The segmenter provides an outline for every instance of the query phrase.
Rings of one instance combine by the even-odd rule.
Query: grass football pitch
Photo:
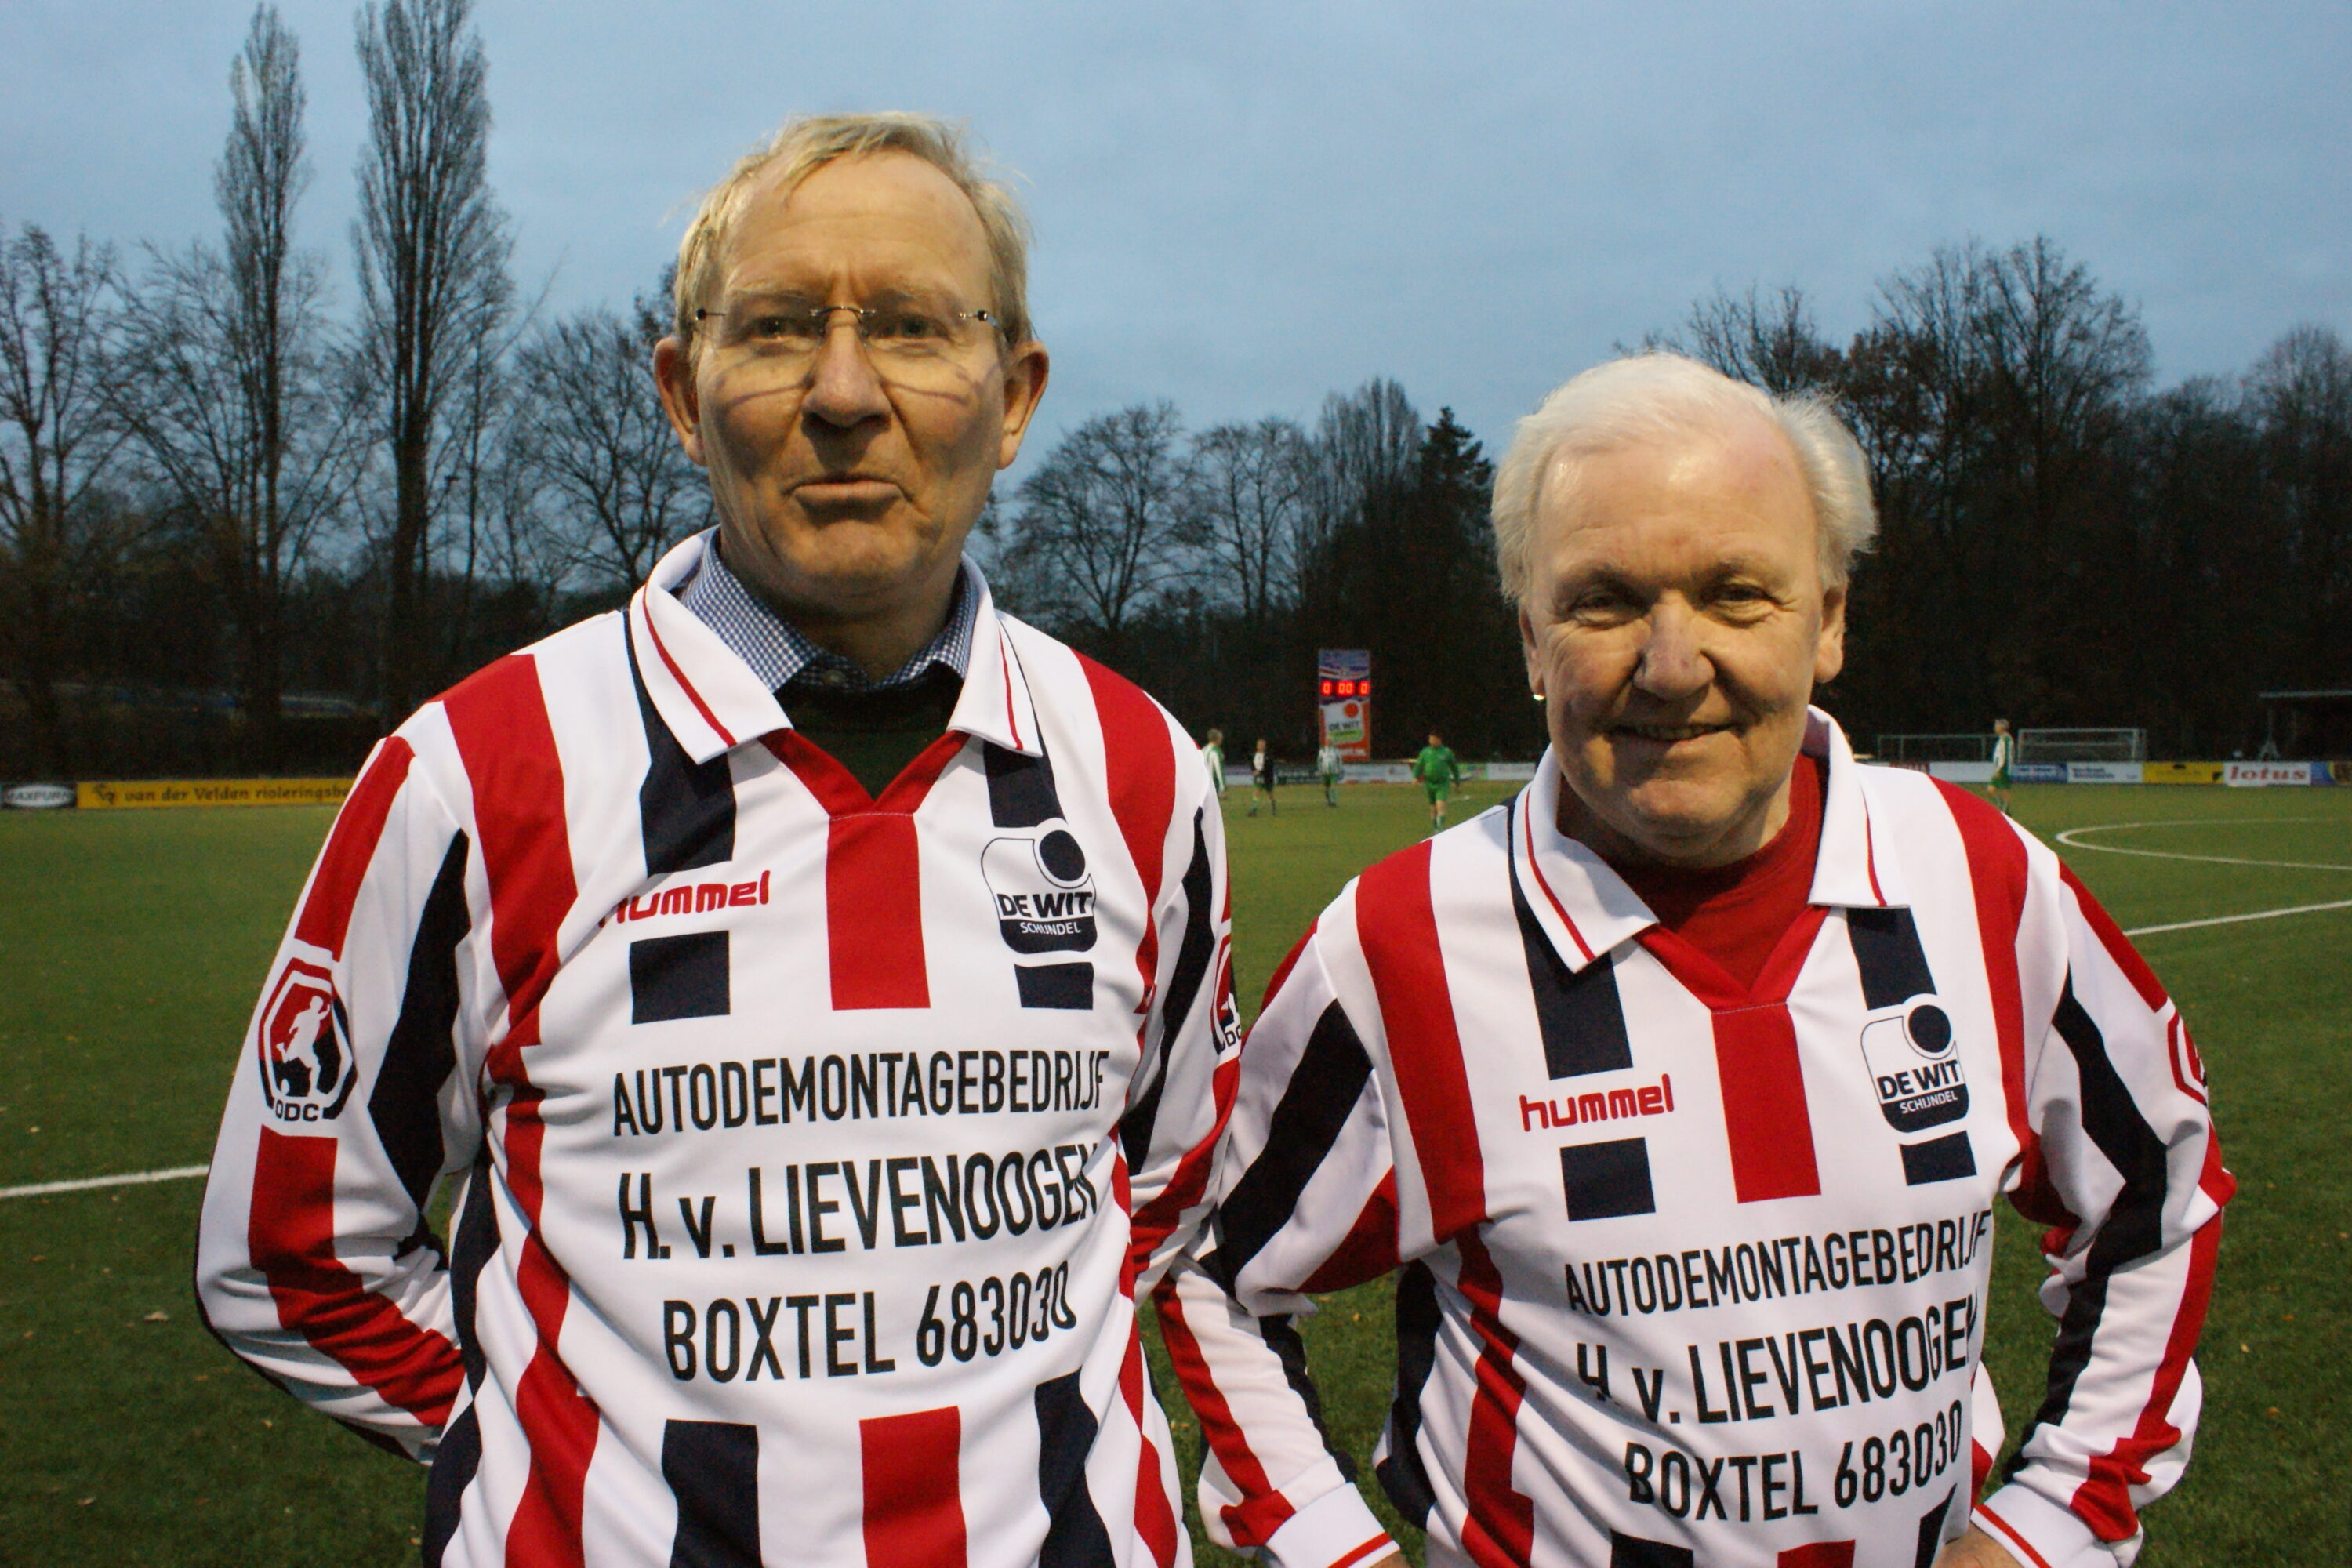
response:
[[[27,1564],[384,1566],[415,1562],[423,1476],[296,1405],[234,1362],[199,1326],[189,1291],[198,1182],[180,1180],[0,1202],[0,1562]],[[2352,908],[2158,932],[2138,942],[2189,1017],[2212,1076],[2228,1162],[2240,1178],[2201,1355],[2207,1402],[2194,1464],[2177,1493],[2150,1510],[2146,1568],[2352,1562],[2344,1484],[2351,1471],[2352,1166],[2345,1107],[2352,1102]],[[297,889],[331,817],[323,809],[0,815],[0,1187],[199,1164],[207,1158],[238,1037]],[[2127,930],[2352,899],[2352,790],[2072,786],[2019,790],[2018,815],[2040,834],[2126,824],[2085,840],[2157,855],[2061,849]],[[1417,790],[1365,784],[1328,810],[1313,790],[1285,790],[1280,816],[1248,818],[1243,792],[1228,797],[1240,982],[1245,1016],[1286,948],[1349,874],[1426,830]],[[1383,1285],[1331,1296],[1306,1331],[1336,1440],[1362,1460],[1386,1407],[1390,1329]],[[2028,1224],[2010,1215],[2000,1231],[1987,1355],[2013,1428],[2038,1400],[2051,1325],[2030,1294],[2040,1269]],[[1188,1478],[1197,1464],[1197,1428],[1163,1376]],[[1457,819],[1504,791],[1475,785]]]

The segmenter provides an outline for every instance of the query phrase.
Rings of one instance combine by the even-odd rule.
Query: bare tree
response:
[[[2036,525],[2050,530],[2103,448],[2119,432],[2121,410],[2146,390],[2152,368],[2151,348],[2137,310],[2119,298],[2103,292],[2086,267],[2066,258],[2053,241],[2040,236],[2003,252],[1979,256],[1975,270],[1977,314],[1983,355],[2012,460],[2023,461],[2026,494]]]
[[[1087,420],[1064,438],[1019,488],[1022,507],[1006,563],[1039,608],[1116,650],[1137,617],[1149,609],[1177,573],[1183,530],[1179,510],[1184,489],[1181,419],[1172,403],[1133,405]]]
[[[2025,625],[2066,625],[2081,647],[2104,651],[2110,640],[2094,624],[2126,613],[2110,590],[2127,577],[2132,536],[2116,517],[2119,446],[2149,375],[2148,344],[2137,313],[2043,237],[1998,252],[1977,243],[1938,248],[1925,265],[1885,280],[1874,320],[1849,350],[1843,391],[1874,468],[1882,520],[1877,564],[1856,584],[1857,690],[1869,693],[1873,669],[1903,668],[1907,689],[1888,691],[1887,705],[1948,712],[2066,711],[2089,703],[2092,686],[2082,653],[1992,631]],[[1889,597],[1895,584],[1939,613],[1917,617]]]
[[[118,542],[117,518],[101,489],[125,436],[110,405],[120,280],[110,248],[81,237],[68,256],[38,226],[26,225],[15,237],[0,240],[0,650],[31,716],[34,763],[46,772],[66,764],[66,740],[57,689],[68,658],[71,630],[93,574]]]
[[[1424,426],[1402,385],[1391,378],[1375,378],[1350,394],[1328,395],[1309,447],[1304,501],[1291,553],[1293,603],[1328,599],[1335,582],[1331,576],[1334,546],[1390,494],[1412,482],[1421,449]]]
[[[543,326],[518,352],[518,371],[528,416],[526,440],[542,481],[551,522],[572,565],[604,586],[625,591],[643,580],[662,550],[703,513],[706,494],[698,469],[686,458],[662,410],[649,370],[652,348],[667,329],[655,302],[641,297],[629,317],[595,306]]]
[[[1328,510],[1343,512],[1361,508],[1365,499],[1382,487],[1408,480],[1417,460],[1423,434],[1423,423],[1402,385],[1390,378],[1375,378],[1349,395],[1330,394],[1318,418],[1315,439],[1317,464],[1321,472],[1322,504]]]
[[[510,356],[521,332],[513,323],[511,283],[502,269],[491,275],[472,315],[450,378],[433,451],[426,562],[439,563],[435,606],[429,655],[443,670],[469,668],[476,660],[474,612],[483,583],[484,568],[515,492],[515,481],[529,458],[523,444],[522,408]]]
[[[346,499],[359,456],[357,402],[331,363],[320,307],[325,284],[320,258],[292,248],[291,213],[307,182],[298,43],[270,5],[255,11],[245,45],[231,68],[232,130],[215,170],[215,195],[225,224],[224,246],[194,245],[183,253],[156,253],[127,338],[132,372],[117,384],[121,418],[183,515],[196,530],[236,627],[236,673],[250,761],[265,767],[278,759],[290,589],[311,545]]]
[[[454,389],[478,372],[478,342],[491,335],[508,308],[506,265],[511,247],[506,218],[492,198],[488,179],[487,64],[478,33],[469,32],[470,0],[371,0],[360,12],[357,47],[369,103],[369,139],[359,163],[360,213],[354,230],[362,294],[362,358],[378,399],[394,479],[394,505],[382,541],[387,589],[385,696],[393,718],[405,713],[436,673],[430,667],[440,641],[432,624],[436,456],[451,436],[444,421]]]
[[[2270,347],[2245,379],[2246,400],[2260,427],[2263,491],[2280,535],[2282,579],[2296,585],[2276,615],[2290,647],[2282,647],[2278,677],[2298,680],[2346,669],[2346,614],[2352,609],[2352,352],[2329,327],[2308,325],[2294,330]]]
[[[1270,416],[1251,424],[1223,424],[1199,435],[1193,442],[1191,489],[1204,544],[1228,583],[1246,627],[1262,630],[1280,611],[1296,604],[1292,559],[1304,517],[1312,465],[1306,434],[1291,420]]]
[[[1694,305],[1684,328],[1688,339],[1663,338],[1657,344],[1685,353],[1728,375],[1779,395],[1829,389],[1836,384],[1843,356],[1821,337],[1801,288],[1786,283],[1766,296],[1753,284],[1739,297],[1722,291]]]

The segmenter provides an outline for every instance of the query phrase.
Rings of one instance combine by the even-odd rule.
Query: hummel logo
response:
[[[730,907],[763,905],[769,901],[770,873],[763,871],[757,879],[737,883],[715,882],[671,886],[640,897],[624,899],[602,922],[625,922],[667,915],[706,912]]]
[[[1662,1075],[1656,1085],[1570,1095],[1549,1100],[1520,1096],[1519,1104],[1523,1131],[1549,1130],[1603,1121],[1669,1113],[1675,1110],[1670,1075]]]

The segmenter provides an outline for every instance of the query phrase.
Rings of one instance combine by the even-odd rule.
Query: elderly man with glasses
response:
[[[675,547],[628,605],[495,663],[422,709],[378,748],[333,828],[274,968],[236,1079],[206,1195],[198,1282],[211,1326],[303,1402],[431,1465],[423,1544],[428,1563],[1172,1563],[1183,1555],[1170,1434],[1144,1373],[1134,1302],[1196,1216],[1234,1050],[1221,822],[1208,782],[1171,716],[1124,680],[999,612],[963,548],[997,471],[1013,460],[1048,374],[1026,312],[1022,218],[945,126],[908,115],[799,121],[712,191],[687,233],[656,379],[681,443],[709,474],[718,526]],[[447,1246],[430,1228],[436,1195],[455,1199]]]
[[[2201,1068],[2179,1014],[2121,931],[2051,852],[1973,795],[1914,772],[1862,766],[1811,694],[1842,668],[1849,568],[1875,527],[1863,454],[1826,405],[1773,398],[1674,355],[1612,362],[1568,382],[1521,424],[1495,483],[1496,550],[1552,744],[1519,797],[1370,868],[1326,909],[1280,973],[1244,1050],[1212,1228],[1160,1291],[1161,1327],[1210,1440],[1201,1507],[1213,1531],[1294,1568],[1381,1562],[1387,1542],[1322,1441],[1294,1319],[1317,1295],[1396,1270],[1397,1385],[1377,1470],[1397,1509],[1428,1531],[1428,1563],[1484,1568],[2126,1568],[2140,1545],[2138,1510],[2182,1473],[2200,1406],[2194,1352],[2231,1184],[2211,1131]],[[2061,1320],[2045,1389],[2008,1391],[2030,1414],[2003,1485],[1980,1497],[2001,1424],[1980,1360],[1991,1296],[1993,1208],[2000,1198],[2043,1230],[2043,1301]]]

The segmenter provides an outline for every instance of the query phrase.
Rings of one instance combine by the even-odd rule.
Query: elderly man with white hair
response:
[[[1974,797],[1918,773],[1862,766],[1811,693],[1842,668],[1849,568],[1875,529],[1862,453],[1824,403],[1775,399],[1674,355],[1606,363],[1564,384],[1521,425],[1495,487],[1496,551],[1552,742],[1535,782],[1515,800],[1373,866],[1340,892],[1280,970],[1248,1043],[1217,1177],[1215,1223],[1158,1295],[1163,1330],[1210,1442],[1201,1503],[1212,1533],[1294,1568],[1378,1562],[1391,1543],[1325,1444],[1295,1321],[1315,1295],[1396,1271],[1397,1382],[1377,1471],[1400,1512],[1426,1530],[1431,1563],[1600,1568],[1772,1564],[1777,1568],[2122,1568],[2142,1541],[2137,1510],[2179,1477],[2200,1405],[2194,1351],[2231,1179],[2219,1162],[2199,1060],[2172,1002],[2108,917],[2052,853]],[[2061,1320],[2048,1379],[2000,1489],[1980,1496],[2001,1423],[1982,1363],[1995,1196],[2047,1230],[2043,1302]]]

